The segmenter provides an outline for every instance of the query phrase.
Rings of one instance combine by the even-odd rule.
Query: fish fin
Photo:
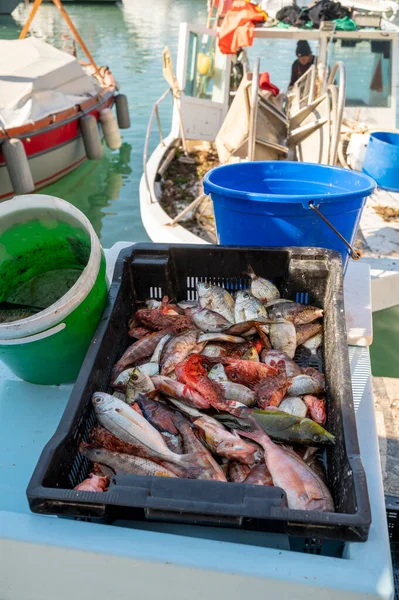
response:
[[[243,274],[248,276],[252,279],[256,278],[256,274],[251,266],[248,264],[246,269],[247,270],[243,271]]]

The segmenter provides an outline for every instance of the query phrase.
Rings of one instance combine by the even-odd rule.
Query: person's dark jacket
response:
[[[316,57],[312,56],[312,60],[308,64],[304,65],[301,64],[298,59],[294,61],[293,65],[292,66],[291,79],[289,85],[289,87],[293,86],[298,79],[305,73],[306,73],[312,64],[314,64],[315,58]]]

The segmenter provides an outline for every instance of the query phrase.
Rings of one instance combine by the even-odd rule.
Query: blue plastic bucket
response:
[[[367,147],[365,159],[363,165],[363,172],[374,178],[380,188],[392,191],[399,192],[399,134],[388,132],[375,132],[370,135],[370,139]]]
[[[334,167],[316,164],[282,161],[245,162],[217,167],[204,176],[204,191],[213,198],[218,242],[223,245],[322,247],[340,251],[345,269],[350,253],[347,247],[323,220],[308,206],[312,202],[342,235],[353,244],[365,201],[375,188],[375,182],[369,177],[361,173]]]

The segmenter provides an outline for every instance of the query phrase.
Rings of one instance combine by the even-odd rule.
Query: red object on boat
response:
[[[268,72],[265,72],[260,74],[259,79],[259,86],[262,90],[269,91],[276,97],[279,93],[279,88],[270,82],[270,77]]]
[[[116,84],[111,72],[105,66],[99,69],[102,80],[102,87],[98,94],[73,107],[28,124],[8,129],[4,132],[0,130],[0,201],[8,199],[15,195],[12,186],[3,154],[1,150],[1,142],[6,139],[15,138],[20,139],[23,143],[27,156],[35,185],[35,192],[55,182],[82,164],[86,159],[86,155],[79,123],[80,118],[84,115],[94,115],[98,122],[101,110],[113,107]]]
[[[234,0],[233,4],[226,14],[220,27],[219,34],[219,49],[224,54],[236,54],[241,47],[252,46],[254,34],[255,22],[261,22],[265,21],[267,17],[266,13],[256,6],[245,0]]]

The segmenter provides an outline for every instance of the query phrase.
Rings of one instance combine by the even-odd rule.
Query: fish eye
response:
[[[205,287],[203,288],[207,290],[210,289],[211,286],[210,285],[208,282],[204,282],[203,286]]]
[[[243,298],[249,298],[249,293],[248,292],[244,292],[243,294]]]
[[[313,437],[313,441],[318,442],[319,442],[321,438],[320,437],[319,435],[315,434]]]
[[[97,404],[101,403],[102,399],[102,398],[98,396],[93,398],[93,402]]]
[[[138,380],[138,375],[136,374],[132,374],[130,377],[131,380],[136,381]]]

